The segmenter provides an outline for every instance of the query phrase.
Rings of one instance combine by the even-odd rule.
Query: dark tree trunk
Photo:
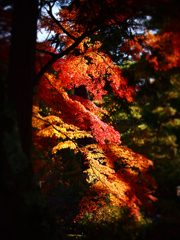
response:
[[[4,85],[4,80],[1,79],[0,94],[2,101],[0,105],[2,109],[0,112],[0,126],[1,130],[0,137],[0,150],[1,154],[0,161],[0,200],[1,204],[0,211],[0,239],[5,240],[18,240],[22,239],[31,240],[37,240],[41,239],[46,240],[57,239],[61,239],[59,233],[55,219],[48,209],[45,201],[41,194],[39,186],[32,169],[30,162],[31,128],[32,105],[33,91],[33,87],[35,79],[35,54],[36,38],[37,22],[38,0],[14,0],[12,34],[10,56],[9,74],[7,83],[8,87],[8,93]]]
[[[37,22],[38,10],[38,0],[15,0],[14,3],[11,44],[10,55],[9,73],[8,82],[9,95],[14,106],[16,111],[18,125],[22,147],[26,155],[30,158],[31,131],[32,102],[33,94],[33,87],[35,80],[35,63],[36,41]]]

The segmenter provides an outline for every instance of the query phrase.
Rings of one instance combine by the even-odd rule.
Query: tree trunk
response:
[[[13,104],[17,115],[17,119],[21,142],[22,148],[26,155],[30,158],[31,131],[32,104],[33,92],[33,87],[35,80],[35,63],[36,41],[37,22],[38,10],[38,0],[15,0],[14,3],[11,44],[10,55],[9,71],[8,84],[9,95],[11,100]]]
[[[1,102],[0,106],[2,111],[0,111],[0,126],[1,130],[0,139],[1,140],[0,147],[1,156],[0,161],[0,200],[1,204],[0,213],[0,239],[7,240],[11,239],[16,240],[22,239],[31,240],[48,239],[46,240],[57,239],[61,239],[61,234],[58,229],[55,218],[51,214],[42,195],[30,163],[31,127],[32,104],[33,92],[33,87],[35,79],[35,55],[38,5],[38,0],[15,0],[14,3],[13,17],[12,34],[10,56],[9,74],[7,83],[8,87],[8,91],[6,94],[6,88],[3,79],[1,79],[0,94]]]

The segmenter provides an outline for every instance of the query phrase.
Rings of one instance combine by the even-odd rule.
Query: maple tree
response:
[[[58,151],[65,148],[73,149],[81,152],[83,164],[87,164],[86,173],[91,180],[87,180],[92,187],[87,197],[84,197],[80,205],[82,208],[81,212],[82,216],[87,212],[91,212],[91,209],[94,204],[90,194],[92,190],[97,192],[99,200],[95,205],[103,204],[103,195],[110,196],[110,201],[109,205],[123,207],[129,207],[130,213],[135,215],[140,221],[141,217],[140,208],[150,209],[151,201],[147,201],[147,199],[155,200],[151,193],[149,186],[155,187],[155,183],[153,179],[146,174],[150,166],[152,166],[152,162],[128,149],[119,146],[120,142],[120,134],[111,126],[101,120],[102,116],[108,113],[95,105],[88,96],[83,96],[82,91],[82,87],[88,91],[91,98],[95,102],[101,104],[103,96],[107,95],[108,91],[104,88],[108,85],[118,98],[126,98],[129,103],[137,90],[136,86],[128,86],[127,80],[122,76],[120,68],[114,64],[108,52],[101,50],[102,43],[99,41],[91,41],[91,38],[86,36],[82,42],[68,55],[64,54],[72,44],[76,43],[75,35],[79,36],[80,32],[84,30],[82,26],[75,22],[76,25],[68,23],[64,19],[73,18],[72,13],[67,9],[63,10],[58,14],[61,18],[57,21],[52,13],[52,8],[50,4],[47,8],[48,16],[44,16],[41,21],[40,26],[54,31],[59,38],[59,46],[53,37],[48,42],[38,43],[37,47],[38,48],[36,70],[39,76],[50,62],[52,63],[59,55],[59,60],[53,63],[53,70],[49,73],[45,73],[41,78],[37,87],[37,94],[34,99],[33,126],[35,128],[34,137],[34,141],[38,149],[43,152],[45,148],[49,150],[44,155],[45,159],[50,158],[49,161],[42,159],[41,164],[38,158],[34,162],[34,167],[40,176],[39,170],[43,168],[44,172],[40,179],[46,182],[41,186],[44,187],[56,177],[61,183],[62,175],[64,164],[62,158],[58,159]],[[94,139],[96,143],[83,144],[85,138]],[[37,107],[45,103],[46,113]],[[115,166],[119,165],[120,169],[114,170]],[[74,171],[80,172],[75,165]],[[142,182],[141,176],[147,180]],[[58,53],[58,46],[62,52]],[[44,113],[48,116],[42,116]],[[53,146],[49,145],[50,141]],[[55,176],[52,171],[56,172]],[[79,88],[79,95],[77,93]]]

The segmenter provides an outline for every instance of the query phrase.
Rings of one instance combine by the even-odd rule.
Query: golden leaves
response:
[[[88,211],[88,206],[92,206],[91,191],[95,191],[99,200],[102,204],[104,196],[109,196],[110,205],[124,207],[128,206],[132,214],[136,215],[139,219],[139,208],[142,203],[145,208],[149,208],[151,203],[148,199],[155,200],[149,187],[156,188],[154,180],[147,173],[150,166],[154,166],[152,162],[143,156],[133,152],[132,150],[126,147],[118,145],[114,143],[107,144],[92,144],[81,148],[80,150],[90,167],[86,172],[88,176],[88,183],[91,184],[89,199],[83,199],[82,201],[83,211]],[[56,154],[58,150],[69,148],[73,150],[77,150],[77,145],[74,140],[79,138],[88,137],[92,137],[87,131],[78,129],[80,128],[71,124],[64,123],[62,119],[59,117],[51,115],[44,117],[40,116],[38,107],[34,106],[33,109],[33,125],[36,129],[35,135],[40,138],[42,144],[43,138],[60,139],[51,150],[52,154]],[[97,203],[94,203],[93,207],[97,207]]]
[[[123,206],[128,206],[131,210],[132,213],[139,217],[139,206],[143,204],[147,209],[150,205],[150,202],[147,200],[148,198],[154,201],[155,197],[151,196],[152,192],[149,188],[150,184],[152,188],[156,187],[154,179],[147,175],[147,171],[150,169],[148,168],[154,164],[149,160],[143,156],[133,152],[132,150],[126,147],[115,144],[108,144],[104,145],[96,144],[92,144],[82,149],[83,154],[85,155],[90,167],[86,172],[88,173],[88,182],[92,184],[91,188],[95,190],[99,196],[102,194],[109,194],[110,200],[112,205]]]
[[[71,141],[67,140],[69,141],[61,142],[55,146],[52,150],[53,155],[54,154],[59,150],[69,148],[73,150],[75,150],[77,147],[75,143]]]
[[[57,149],[67,148],[68,144],[71,149],[75,149],[74,146],[75,144],[71,141],[70,140],[87,137],[92,137],[92,136],[89,132],[84,130],[80,130],[78,127],[71,124],[64,123],[61,118],[52,115],[44,117],[43,117],[39,114],[39,110],[40,111],[38,106],[33,106],[33,110],[32,125],[36,130],[35,134],[33,134],[37,137],[46,138],[57,138],[61,139],[68,140],[68,141],[60,143],[54,148],[53,147],[53,151],[57,151]]]
[[[153,162],[152,161],[147,159],[145,156],[138,154],[134,152],[130,149],[124,146],[118,146],[115,144],[109,144],[108,147],[110,149],[111,153],[108,153],[115,155],[118,159],[122,159],[123,163],[128,165],[132,168],[136,167],[137,168],[141,171],[142,171],[149,168],[149,166],[153,166]]]

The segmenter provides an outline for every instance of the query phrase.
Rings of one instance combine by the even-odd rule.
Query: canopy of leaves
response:
[[[43,157],[41,161],[35,156],[34,165],[40,180],[46,181],[44,186],[56,179],[65,184],[69,184],[69,181],[62,180],[65,173],[63,169],[70,163],[65,163],[65,158],[61,156],[62,149],[68,149],[73,154],[77,154],[78,150],[81,156],[89,167],[85,172],[88,184],[91,186],[86,192],[88,197],[84,197],[80,203],[80,215],[76,216],[78,220],[88,212],[91,213],[91,206],[96,205],[97,213],[99,210],[98,205],[103,203],[104,199],[109,199],[108,207],[128,208],[130,215],[134,215],[140,222],[141,216],[141,210],[149,210],[155,198],[152,196],[153,190],[156,186],[155,182],[148,174],[149,167],[153,165],[151,161],[127,148],[119,146],[120,142],[120,133],[109,123],[102,121],[103,117],[108,116],[109,113],[101,108],[96,106],[95,103],[101,104],[104,97],[113,92],[117,99],[125,99],[127,103],[133,101],[133,97],[138,89],[136,85],[128,85],[128,82],[122,74],[121,68],[115,65],[109,53],[101,49],[102,43],[94,38],[89,37],[89,29],[93,30],[95,34],[94,36],[98,35],[99,21],[95,21],[102,12],[97,3],[91,1],[97,11],[93,18],[93,12],[88,19],[87,26],[84,18],[88,16],[81,15],[81,20],[79,13],[76,9],[78,3],[74,1],[74,5],[59,12],[57,20],[53,15],[51,4],[47,8],[47,15],[44,15],[40,23],[40,28],[46,28],[47,31],[54,31],[55,35],[48,41],[37,44],[37,57],[36,70],[38,74],[55,58],[59,58],[52,66],[52,70],[42,76],[37,87],[37,93],[34,99],[33,121],[34,133],[34,141],[37,149],[41,151]],[[101,23],[106,28],[112,25],[120,27],[118,31],[122,31],[121,26],[128,28],[126,25],[129,18],[133,13],[132,9],[137,7],[136,3],[123,3],[127,13],[116,12],[120,6],[118,0],[113,3],[105,1],[103,12],[105,14],[106,8],[110,9],[112,3],[112,14],[109,14],[109,19]],[[84,85],[90,95],[90,99],[86,99],[75,95],[74,88]],[[79,160],[71,166],[69,174],[79,174],[81,171],[81,165]],[[95,142],[94,145],[78,144],[77,138],[82,140],[86,138],[94,138]],[[86,34],[79,44],[68,54],[65,53],[75,44],[78,43],[78,39],[84,34]],[[87,3],[87,9],[84,13],[88,14],[89,3],[85,1],[77,9],[84,8]],[[94,202],[93,192],[95,192],[98,200]],[[44,110],[40,109],[45,104]],[[101,19],[105,19],[104,15]]]

